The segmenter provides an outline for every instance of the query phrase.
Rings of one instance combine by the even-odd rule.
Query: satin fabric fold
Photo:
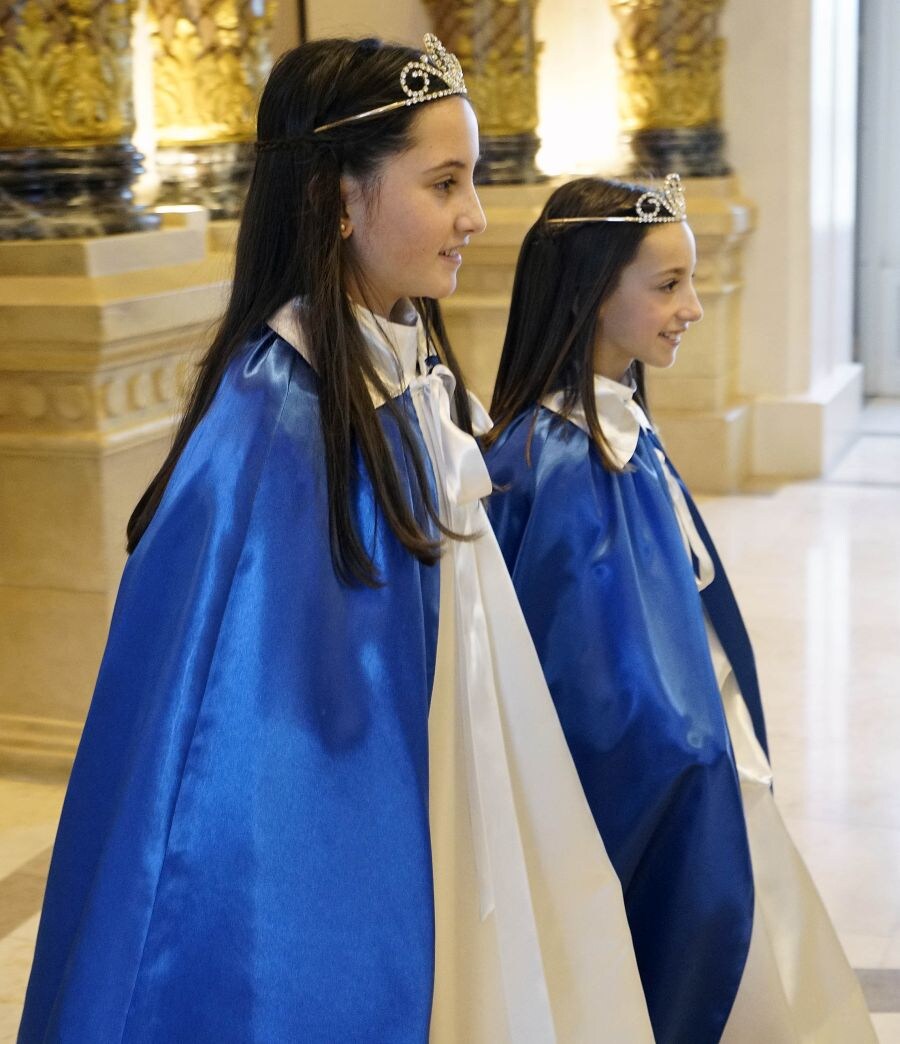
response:
[[[844,1041],[875,1044],[875,1034],[861,990],[807,869],[788,832],[774,800],[763,713],[750,640],[716,549],[694,502],[646,417],[641,414],[642,427],[655,451],[666,480],[674,512],[703,598],[708,646],[724,710],[738,772],[754,877],[755,901],[751,941],[744,973],[722,1037],[723,1044],[753,1044],[762,1038],[769,1044],[839,1044]]]
[[[479,498],[491,492],[491,479],[475,442],[457,429],[450,418],[454,377],[439,365],[409,387],[436,472],[450,479],[439,488],[442,521],[468,539],[449,543],[442,564],[441,626],[430,725],[432,834],[437,924],[436,991],[431,1034],[434,1044],[524,1042],[588,1042],[602,1037],[628,1044],[653,1039],[623,907],[621,887],[595,828],[506,568]],[[476,403],[475,416],[487,419]]]
[[[448,542],[440,567],[423,567],[402,549],[377,511],[372,489],[361,463],[353,508],[384,585],[375,590],[340,585],[331,564],[317,388],[290,305],[233,365],[178,465],[163,502],[125,571],[108,647],[60,824],[20,1041],[471,1041],[475,1044],[577,1044],[607,1030],[623,1044],[642,1044],[652,1038],[618,882],[590,815],[501,556],[479,501],[491,485],[476,442],[452,423],[453,376],[441,365],[425,373],[422,329],[398,330],[361,312],[358,319],[395,402],[379,414],[420,524],[429,527],[391,410],[406,412],[445,522],[470,540]]]
[[[447,541],[441,564],[441,605],[437,660],[429,724],[431,829],[436,917],[435,997],[429,1039],[437,1044],[503,1044],[574,1044],[595,1039],[599,1027],[622,1044],[638,1044],[652,1037],[617,878],[597,835],[506,569],[480,500],[492,487],[476,440],[456,427],[453,415],[454,377],[444,365],[429,365],[423,327],[392,323],[357,308],[356,313],[382,380],[393,394],[409,394],[435,477],[441,521],[464,539]],[[288,307],[275,317],[275,326],[304,352],[303,337]],[[485,430],[491,422],[478,402],[470,396],[470,409],[476,429]]]
[[[19,1040],[73,1042],[426,1041],[433,989],[433,904],[428,812],[427,723],[438,627],[439,572],[412,559],[378,516],[370,483],[360,464],[354,509],[385,584],[378,589],[348,588],[336,581],[331,562],[316,376],[297,351],[266,330],[235,360],[178,464],[157,513],[125,569],[98,683],[69,785],[53,857]],[[384,416],[386,435],[407,483],[410,475],[393,421]],[[410,491],[410,500],[424,526],[429,522]]]
[[[753,927],[754,897],[752,869],[736,767],[707,642],[704,616],[696,581],[673,511],[665,476],[650,440],[640,432],[627,471],[617,475],[606,470],[584,431],[541,406],[532,431],[533,409],[521,414],[490,449],[486,457],[496,488],[488,507],[589,804],[623,888],[629,923],[656,1039],[664,1044],[711,1044],[721,1037],[741,981]],[[526,445],[531,433],[531,467],[526,462]]]
[[[627,472],[616,476],[604,470],[588,435],[584,414],[572,414],[572,423],[560,419],[561,397],[552,398],[538,420],[538,447],[533,475],[519,465],[528,510],[495,494],[499,529],[516,535],[514,576],[518,586],[529,573],[526,557],[548,542],[556,559],[566,560],[566,548],[574,545],[573,564],[584,551],[566,534],[575,486],[593,504],[583,513],[600,512],[606,542],[623,553],[600,555],[611,576],[606,592],[611,643],[623,642],[619,655],[658,659],[659,649],[638,646],[627,599],[639,599],[648,612],[671,616],[684,635],[682,653],[698,668],[694,693],[695,709],[705,700],[710,713],[716,692],[725,718],[748,841],[754,898],[734,927],[750,913],[751,931],[734,999],[720,1035],[723,1044],[837,1044],[844,1041],[875,1042],[875,1036],[861,990],[807,870],[789,836],[774,802],[764,723],[752,648],[728,580],[699,512],[630,389],[597,376],[597,407],[610,448]],[[604,687],[588,676],[581,679],[583,702],[561,702],[570,690],[562,684],[553,690],[583,778],[594,772],[588,791],[601,831],[610,822],[601,802],[615,802],[634,787],[624,775],[603,794],[596,786],[596,766],[584,755],[591,700],[595,700],[595,735],[608,726]],[[667,984],[650,977],[638,934],[636,945],[658,1040],[718,1040],[722,1007],[711,1011],[699,990],[683,999],[699,1005],[694,1012],[656,1003]],[[718,859],[720,873],[736,865],[745,870],[742,846],[727,848],[728,823],[708,822],[707,848],[697,853],[708,865]],[[561,497],[569,490],[555,542],[539,529],[551,482],[549,473],[570,468],[552,494]],[[693,974],[698,953],[692,947],[715,944],[713,936],[691,926],[678,942],[687,979]],[[703,895],[670,886],[665,901],[690,902],[701,917],[709,917],[722,896],[710,890],[703,909]],[[492,463],[495,478],[510,481],[516,459],[509,450]],[[626,886],[626,902],[633,930],[646,915],[638,896]],[[676,718],[646,718],[647,728],[659,727],[658,744],[665,746]],[[645,851],[646,860],[679,855],[654,835]],[[574,596],[563,573],[547,573],[544,578],[548,595],[561,582],[564,598]],[[728,952],[728,937],[723,934],[721,959],[733,969],[745,954]],[[680,817],[701,812],[665,802],[660,815]],[[678,927],[662,909],[656,929],[660,938]],[[636,589],[630,567],[641,560],[646,574]],[[619,691],[621,700],[652,695],[635,687]],[[689,739],[693,716],[689,706],[681,725]],[[642,499],[630,495],[641,485],[657,492]],[[705,633],[705,650],[694,625],[699,611]],[[668,601],[657,603],[666,591],[660,580],[670,571]],[[597,639],[584,625],[579,637],[587,643]],[[590,460],[592,486],[585,481],[584,460]],[[542,611],[557,612],[554,595]],[[661,559],[645,555],[652,542]],[[710,981],[711,989],[723,988],[723,979]],[[584,556],[589,573],[597,560]],[[640,547],[641,530],[647,529],[645,548]],[[560,675],[566,670],[562,659],[555,661]],[[710,665],[716,688],[708,686]],[[668,492],[668,512],[660,493]],[[632,742],[625,733],[616,743]],[[628,593],[615,594],[616,583]]]

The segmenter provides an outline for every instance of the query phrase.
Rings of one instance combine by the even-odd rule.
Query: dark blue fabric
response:
[[[751,866],[737,773],[705,631],[702,605],[659,461],[647,436],[643,433],[628,471],[615,475],[604,468],[598,452],[581,429],[542,407],[538,412],[527,463],[526,449],[535,411],[519,416],[486,455],[496,490],[489,503],[489,513],[513,580],[591,809],[623,888],[626,908],[654,1031],[660,1044],[712,1044],[720,1038],[742,976],[751,934],[754,898]]]
[[[324,465],[316,377],[296,351],[267,330],[233,364],[177,466],[161,506],[124,571],[108,644],[60,822],[19,1040],[74,1042],[422,1042],[427,1039],[432,993],[434,928],[427,795],[427,721],[436,643],[439,572],[408,555],[376,511],[372,488],[361,463],[355,510],[385,584],[377,590],[340,585],[330,558]],[[414,489],[394,421],[382,418],[408,488]]]
[[[742,696],[750,714],[756,737],[768,757],[767,735],[754,654],[748,633],[727,576],[709,532],[689,491],[669,459],[669,466],[679,482],[698,532],[712,560],[715,572],[714,580],[700,592],[704,607],[733,669]],[[649,437],[656,446],[663,448],[654,434],[650,432]]]

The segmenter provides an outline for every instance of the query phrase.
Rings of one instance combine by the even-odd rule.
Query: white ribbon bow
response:
[[[441,498],[445,524],[454,527],[453,517],[459,514],[458,509],[472,504],[489,495],[492,489],[491,479],[480,450],[474,439],[455,424],[452,416],[451,403],[456,383],[452,373],[443,363],[435,366],[427,376],[415,378],[410,386],[414,404],[433,464]],[[491,422],[479,401],[470,395],[469,400],[473,418],[473,427],[480,433],[491,428]]]
[[[491,817],[510,816],[510,810],[502,806],[503,780],[491,780],[492,771],[506,764],[501,725],[495,702],[484,698],[484,683],[491,675],[490,651],[487,645],[487,632],[477,581],[477,571],[467,542],[455,541],[445,550],[452,558],[457,616],[457,694],[466,725],[464,730],[469,780],[469,801],[479,885],[480,913],[483,921],[495,909],[489,838]],[[444,365],[436,365],[427,376],[415,379],[411,385],[412,398],[436,477],[442,521],[460,535],[475,536],[480,525],[489,524],[478,502],[493,490],[490,476],[476,440],[456,426],[452,418],[451,403],[456,383],[452,372]],[[487,430],[491,423],[479,401],[470,395],[474,425]],[[471,607],[474,619],[462,620],[462,607]]]

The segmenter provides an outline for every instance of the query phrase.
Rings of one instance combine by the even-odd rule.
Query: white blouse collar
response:
[[[630,461],[635,452],[641,430],[651,430],[651,425],[645,413],[634,399],[636,386],[623,384],[595,373],[594,380],[595,403],[603,434],[617,463],[622,468]],[[589,429],[583,407],[580,401],[566,417],[587,433]],[[558,392],[545,398],[542,405],[563,416],[564,392]]]

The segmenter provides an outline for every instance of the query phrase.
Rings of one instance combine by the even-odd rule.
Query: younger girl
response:
[[[616,1041],[647,1041],[650,1031],[617,881],[593,825],[501,557],[479,503],[491,485],[471,428],[484,412],[466,397],[435,303],[454,290],[463,247],[485,224],[472,179],[478,152],[477,127],[457,61],[428,36],[424,54],[372,40],[321,40],[301,46],[278,61],[260,103],[256,165],[239,234],[232,294],[221,328],[204,360],[171,452],[130,520],[128,560],[95,693],[60,823],[20,1035],[20,1042],[368,1042],[589,1040],[602,1022]]]
[[[752,650],[729,584],[706,529],[648,420],[643,367],[671,367],[686,329],[703,316],[693,283],[695,250],[677,174],[660,191],[594,178],[578,179],[555,191],[522,245],[492,410],[495,426],[484,439],[495,491],[489,510],[594,817],[620,879],[656,1039],[662,1044],[710,1044],[721,1039],[749,1042],[856,1042],[874,1039],[862,997],[811,882],[773,806],[764,726]]]

